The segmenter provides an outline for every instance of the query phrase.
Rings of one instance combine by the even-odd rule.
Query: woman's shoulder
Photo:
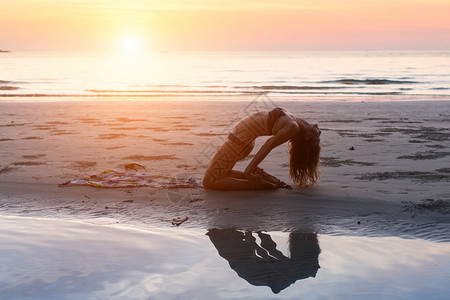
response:
[[[273,109],[268,112],[270,113],[287,113],[287,112],[284,108],[280,107],[277,107],[273,108]]]

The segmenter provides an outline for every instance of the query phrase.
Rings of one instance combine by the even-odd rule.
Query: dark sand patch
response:
[[[53,130],[51,133],[51,135],[65,135],[78,134],[77,132],[65,130]]]
[[[185,164],[184,164],[180,164],[175,166],[178,168],[190,168],[193,166]]]
[[[172,128],[171,130],[176,131],[187,131],[192,130],[192,128],[186,127],[174,127],[176,128]]]
[[[390,127],[384,128],[379,130],[379,132],[386,133],[399,133],[407,135],[411,135],[415,139],[419,139],[431,141],[438,141],[440,142],[449,140],[450,136],[450,130],[446,128],[431,127],[409,128],[405,128]]]
[[[430,151],[427,151],[423,152],[418,152],[414,154],[408,155],[403,155],[396,158],[398,159],[402,159],[421,160],[430,160],[442,158],[447,156],[450,155],[450,152],[442,152]]]
[[[175,142],[171,143],[163,143],[163,145],[178,145],[182,146],[184,145],[189,146],[193,145],[192,143],[182,142]]]
[[[22,155],[21,157],[25,159],[36,159],[41,158],[46,156],[46,154],[39,154],[35,155]]]
[[[43,162],[14,162],[13,165],[20,166],[33,166],[44,165],[47,163]]]
[[[356,130],[334,130],[342,137],[357,137],[369,139],[375,139],[384,136],[388,136],[392,134],[390,133],[358,133],[358,131]]]
[[[119,118],[115,118],[114,120],[127,123],[130,122],[146,122],[149,120],[145,119],[132,119],[125,117],[121,117]]]
[[[46,122],[46,124],[53,125],[69,125],[69,123],[67,122],[53,121],[51,122]]]
[[[158,142],[165,142],[168,140],[164,139],[152,138],[153,141]]]
[[[121,138],[126,136],[126,134],[101,134],[97,137],[100,139],[114,139]]]
[[[411,143],[422,144],[425,142],[422,140],[409,140],[408,142]]]
[[[381,172],[369,173],[359,176],[355,177],[355,179],[364,180],[377,180],[381,181],[394,179],[403,180],[408,180],[431,181],[450,181],[450,173],[449,175],[441,173],[426,172],[414,171],[396,171],[394,172]]]
[[[0,90],[6,90],[4,91],[11,90],[16,90],[20,89],[19,87],[11,86],[2,86],[1,85]]]
[[[367,118],[364,120],[369,121],[388,121],[391,119],[379,117],[370,117],[372,118]]]
[[[192,124],[188,123],[190,124],[182,124],[176,125],[173,127],[182,128],[187,128],[198,127],[200,126],[196,124]]]
[[[0,138],[0,142],[11,141],[13,141],[13,139],[7,138],[2,138],[1,140]]]
[[[113,147],[106,147],[105,149],[109,150],[113,150],[123,148],[126,146],[115,146]]]
[[[389,120],[380,122],[380,123],[389,124],[421,124],[424,122],[418,121],[408,121],[408,119],[404,119],[406,120]]]
[[[30,136],[29,137],[25,137],[21,139],[27,140],[31,140],[44,139],[42,137]]]
[[[169,129],[160,127],[146,127],[142,129],[145,129],[155,131],[165,132],[169,131]]]
[[[34,125],[33,127],[38,130],[56,130],[58,129],[54,126],[42,125]]]
[[[93,161],[74,161],[70,167],[73,169],[82,170],[92,168],[97,166],[97,162]]]
[[[187,119],[187,117],[185,116],[166,116],[163,118],[170,119]]]
[[[226,133],[191,133],[198,136],[215,136],[224,135],[228,136],[230,134]]]
[[[437,149],[444,149],[448,148],[444,145],[438,144],[434,144],[430,145],[424,145],[427,147]]]
[[[343,119],[336,119],[334,120],[325,120],[320,122],[323,123],[362,123],[363,121],[364,120],[359,120]]]
[[[99,119],[91,118],[81,118],[83,119],[79,119],[81,123],[99,123],[100,121]]]
[[[136,155],[125,157],[122,159],[131,160],[145,161],[162,160],[166,160],[177,159],[175,156],[175,154],[170,154],[172,155],[151,155],[147,156],[143,155]]]
[[[340,167],[344,165],[348,165],[355,166],[353,165],[362,166],[372,166],[376,165],[376,163],[368,162],[361,162],[355,161],[351,159],[343,160],[339,160],[338,158],[332,157],[322,157],[320,158],[322,166],[331,167]]]
[[[426,199],[419,203],[415,203],[410,201],[408,202],[404,202],[402,203],[406,203],[403,208],[403,211],[412,212],[414,213],[414,217],[417,213],[429,212],[436,211],[441,214],[449,214],[450,202],[449,200],[444,200],[442,199],[438,200],[430,199]]]
[[[0,127],[14,127],[27,125],[27,123],[15,123],[12,121],[11,123],[5,124],[1,124]]]
[[[96,127],[105,126],[120,126],[124,125],[121,123],[105,122],[106,123],[101,122],[91,125],[94,126],[98,126]]]
[[[384,142],[387,140],[383,139],[379,139],[373,138],[375,139],[365,139],[365,141],[370,142]]]
[[[6,166],[0,169],[0,174],[11,172],[17,169],[17,168],[12,167],[8,166]]]
[[[113,130],[136,130],[141,128],[135,127],[116,127],[114,128],[110,128]]]

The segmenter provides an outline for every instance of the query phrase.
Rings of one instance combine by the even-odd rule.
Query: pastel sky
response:
[[[109,51],[120,47],[160,51],[205,50],[450,50],[450,0],[312,0],[308,1],[296,0],[269,1],[263,0],[121,0],[2,0],[0,6],[0,48],[16,51],[58,51],[62,50],[79,51]]]

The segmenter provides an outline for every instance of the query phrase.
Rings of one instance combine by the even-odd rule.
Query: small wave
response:
[[[100,97],[111,98],[116,97],[120,98],[127,97],[143,97],[147,98],[156,97],[166,97],[177,96],[181,97],[186,96],[231,95],[258,95],[271,93],[268,91],[169,91],[151,92],[145,91],[141,92],[135,91],[121,91],[123,92],[115,91],[104,92],[98,91],[100,92],[93,92],[90,94],[55,94],[39,93],[31,94],[33,93],[25,94],[0,94],[0,97],[77,97],[75,98]],[[331,96],[336,95],[347,95],[370,96],[385,96],[404,95],[400,92],[345,92],[331,91],[327,92],[323,91],[273,91],[274,95],[278,94],[281,95],[327,95]]]
[[[404,80],[399,80],[377,79],[337,79],[339,80],[323,81],[319,83],[335,83],[349,85],[380,85],[399,84],[415,84],[420,83],[416,81]]]
[[[102,90],[88,89],[86,91],[98,94],[109,94],[114,93],[122,95],[123,94],[229,94],[242,93],[241,91],[237,91],[215,90]]]
[[[340,92],[336,91],[330,92],[316,92],[310,91],[306,92],[296,91],[280,91],[276,93],[283,94],[299,94],[308,95],[308,94],[312,95],[316,94],[317,95],[359,95],[363,96],[366,95],[373,96],[377,96],[388,95],[386,96],[393,95],[403,95],[403,93],[399,92]]]
[[[60,97],[87,98],[92,97],[111,98],[115,97],[119,98],[130,97],[139,97],[143,98],[162,97],[173,97],[194,96],[223,95],[259,95],[263,94],[262,92],[246,91],[162,91],[158,92],[152,91],[153,92],[145,91],[141,92],[137,91],[102,91],[94,92],[91,90],[92,93],[88,94],[57,94],[41,93],[15,94],[17,93],[9,94],[0,94],[0,97]]]
[[[240,86],[234,87],[237,89],[243,89],[248,88],[264,90],[323,90],[338,89],[342,89],[347,87],[339,87],[319,86],[292,86],[286,85],[282,86],[272,85],[268,85],[266,86],[247,86],[249,87]]]
[[[435,88],[431,88],[431,90],[450,90],[450,88],[446,87],[437,87]]]

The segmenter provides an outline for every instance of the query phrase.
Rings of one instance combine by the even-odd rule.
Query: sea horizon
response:
[[[302,97],[312,101],[349,98],[349,101],[362,98],[383,99],[391,101],[414,100],[450,100],[450,94],[450,51],[444,51],[207,51],[200,52],[186,51],[106,54],[99,52],[13,52],[0,54],[0,64],[2,68],[0,75],[0,99],[12,98],[69,97],[80,98],[92,97],[99,98],[142,98],[168,97],[200,99],[207,97],[218,96],[233,99],[233,97],[265,95],[280,100],[295,100]]]

